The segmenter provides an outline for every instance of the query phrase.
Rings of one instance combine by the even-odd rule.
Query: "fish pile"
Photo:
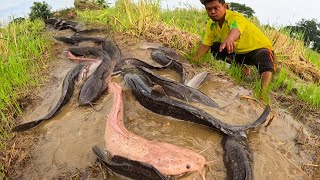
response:
[[[127,87],[131,90],[137,101],[147,109],[158,114],[202,125],[219,132],[223,135],[222,145],[224,150],[224,161],[227,168],[228,178],[233,179],[245,179],[249,180],[253,178],[251,165],[252,161],[247,142],[247,130],[258,127],[265,122],[270,112],[270,107],[266,106],[260,117],[249,124],[238,126],[230,125],[217,118],[198,107],[194,106],[187,102],[195,102],[211,108],[219,108],[218,104],[207,95],[198,90],[204,78],[209,72],[202,72],[190,80],[186,81],[186,70],[179,61],[180,56],[171,49],[163,47],[147,47],[151,52],[151,57],[160,66],[154,66],[136,58],[122,58],[122,53],[115,41],[111,39],[80,35],[93,30],[80,30],[78,23],[53,18],[45,20],[46,25],[59,30],[69,29],[75,32],[71,37],[53,37],[56,39],[70,45],[67,55],[70,60],[78,62],[76,66],[69,71],[64,80],[60,100],[47,115],[37,120],[18,125],[11,130],[16,132],[29,130],[50,119],[64,106],[68,103],[72,96],[76,84],[81,84],[78,100],[79,105],[92,105],[107,89],[109,94],[113,94],[113,104],[107,119],[104,138],[105,142],[105,149],[101,150],[98,146],[94,146],[92,150],[102,164],[111,170],[121,175],[134,179],[167,179],[171,176],[179,175],[190,172],[197,171],[205,179],[205,168],[206,161],[204,157],[190,149],[173,145],[168,143],[148,140],[129,131],[124,124],[124,113],[123,89],[120,85],[111,81],[111,76],[115,74],[121,74]],[[154,73],[152,70],[170,69],[176,71],[180,78],[179,82],[168,79]],[[96,46],[79,46],[80,43],[87,41],[93,42]]]

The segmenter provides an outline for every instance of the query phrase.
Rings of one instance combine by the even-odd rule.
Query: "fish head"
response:
[[[167,144],[161,144],[163,148],[149,153],[146,158],[151,159],[155,157],[158,157],[153,164],[159,171],[160,172],[165,175],[181,175],[192,172],[196,171],[200,173],[202,177],[205,171],[204,168],[206,161],[204,157],[198,153],[197,153],[190,149],[174,146]]]
[[[102,80],[98,78],[90,76],[85,82],[81,88],[80,91],[78,99],[78,102],[80,106],[86,105],[93,104],[94,101],[100,96],[104,89]]]
[[[182,166],[176,168],[177,172],[181,171],[180,172],[180,176],[181,175],[188,173],[194,172],[198,172],[202,179],[206,180],[205,175],[205,167],[206,161],[204,157],[199,154],[193,154],[196,155],[185,160],[185,162],[181,163],[181,162],[176,164],[181,164]],[[182,159],[181,159],[179,160],[184,160]]]

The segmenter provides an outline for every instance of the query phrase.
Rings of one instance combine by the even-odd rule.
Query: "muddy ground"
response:
[[[70,102],[55,116],[51,120],[28,132],[18,133],[12,142],[11,150],[9,154],[10,160],[9,179],[127,179],[102,167],[94,155],[91,149],[93,145],[104,146],[104,131],[107,118],[112,105],[112,96],[106,92],[96,101],[95,108],[101,111],[96,111],[91,107],[78,107],[77,100],[79,89],[78,87]],[[297,180],[316,179],[320,178],[319,159],[319,112],[315,111],[297,116],[292,116],[290,110],[296,103],[282,97],[280,93],[272,93],[272,111],[267,120],[273,119],[271,123],[267,128],[263,126],[254,132],[250,132],[248,138],[250,150],[253,157],[253,174],[255,179],[293,179]],[[221,144],[222,135],[205,127],[153,113],[140,105],[128,89],[124,87],[125,101],[125,122],[127,129],[149,140],[157,140],[189,148],[202,154],[208,163],[206,167],[206,179],[226,179],[226,168],[223,162],[223,152]],[[238,85],[231,79],[222,73],[213,72],[204,67],[195,67],[184,60],[183,65],[187,70],[189,79],[195,74],[205,70],[210,72],[209,76],[199,89],[217,102],[223,108],[217,109],[205,109],[206,111],[225,122],[232,124],[245,124],[253,121],[259,117],[265,107],[262,103],[249,99],[244,99],[240,96],[252,96],[252,91]],[[54,50],[55,57],[49,65],[48,72],[49,80],[23,101],[24,107],[23,115],[17,118],[18,123],[27,122],[43,116],[53,107],[60,97],[62,81],[69,70],[78,63],[67,60],[66,49],[70,46],[52,39],[55,43]],[[97,37],[111,37],[116,41],[125,57],[136,57],[151,64],[155,64],[151,59],[149,50],[141,49],[141,45],[147,41],[123,34],[112,34],[106,32],[90,35]],[[170,70],[157,71],[157,73],[173,80],[178,80],[179,76]],[[171,178],[175,179],[200,179],[199,173],[192,173]],[[68,30],[58,32],[54,30],[48,30],[51,36],[60,35],[69,36],[73,33]],[[116,76],[111,79],[125,87],[121,76]],[[86,43],[79,46],[90,45],[94,44]],[[303,119],[296,119],[302,115]]]

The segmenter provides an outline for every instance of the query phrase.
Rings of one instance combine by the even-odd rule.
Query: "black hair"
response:
[[[217,1],[222,4],[225,4],[225,0],[200,0],[203,5],[207,5],[205,4],[215,1]]]

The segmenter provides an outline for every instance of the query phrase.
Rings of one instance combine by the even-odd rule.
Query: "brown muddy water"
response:
[[[94,105],[98,112],[91,107],[78,107],[77,101],[79,89],[68,104],[52,119],[29,132],[21,133],[18,138],[32,134],[37,141],[27,151],[30,156],[28,161],[11,172],[9,172],[12,179],[57,179],[67,172],[73,173],[81,171],[86,179],[127,179],[109,171],[105,174],[99,171],[97,175],[85,173],[86,169],[92,167],[97,163],[96,158],[91,149],[95,144],[104,148],[104,132],[107,118],[112,105],[112,96],[105,92]],[[192,149],[204,156],[207,162],[206,169],[206,179],[226,179],[226,169],[223,162],[223,150],[221,145],[222,135],[206,127],[153,113],[140,105],[128,89],[124,87],[125,124],[128,130],[147,139],[170,143]],[[276,107],[272,107],[272,112],[268,118],[275,117],[268,128],[263,127],[254,132],[249,133],[248,141],[253,160],[253,174],[255,179],[263,180],[272,179],[312,179],[309,175],[300,169],[302,164],[312,164],[312,157],[302,151],[297,145],[297,138],[301,125],[294,120],[286,111]],[[233,81],[218,73],[211,73],[202,86],[200,90],[209,96],[220,105],[220,109],[200,107],[221,120],[230,124],[244,124],[255,121],[263,111],[264,105],[249,99],[241,99],[240,96],[252,96],[251,91],[237,85]],[[58,100],[61,92],[61,83],[67,72],[77,64],[68,60],[64,51],[68,46],[60,42],[56,42],[57,59],[54,60],[50,74],[53,80],[39,90],[39,99],[33,108],[25,112],[21,118],[22,122],[27,122],[45,115]],[[142,41],[122,35],[113,36],[125,57],[134,57],[144,60],[151,64],[155,64],[150,58],[150,51],[141,49],[139,45]],[[178,75],[169,69],[155,72],[173,80],[179,80]],[[198,173],[190,173],[173,179],[201,179]],[[185,63],[189,76],[202,70]],[[112,78],[112,80],[124,86],[121,75]],[[99,34],[100,37],[109,36]]]

